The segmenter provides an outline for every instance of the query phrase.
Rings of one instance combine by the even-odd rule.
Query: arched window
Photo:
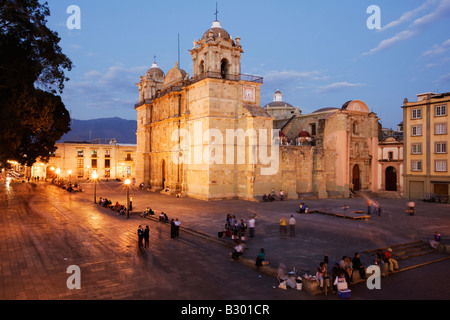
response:
[[[229,72],[229,63],[227,59],[222,59],[221,64],[221,75],[223,79],[226,79]]]
[[[358,133],[358,125],[357,121],[354,121],[353,124],[353,134],[357,135]]]
[[[204,62],[203,59],[200,63],[199,68],[199,73],[202,74],[206,71],[205,70]]]

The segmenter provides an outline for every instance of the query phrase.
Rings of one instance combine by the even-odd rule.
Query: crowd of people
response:
[[[248,232],[250,239],[254,237],[255,228],[256,220],[256,214],[249,217],[248,222],[243,218],[237,219],[235,215],[227,214],[225,221],[224,227],[225,231],[221,234],[223,238],[230,236],[234,243],[240,242],[245,243],[246,241],[246,236]]]
[[[281,201],[283,201],[285,198],[285,194],[283,190],[280,190],[280,191],[277,195],[273,189],[272,190],[271,192],[267,194],[267,193],[263,195],[263,198],[262,198],[264,202],[271,202],[276,200],[277,199]]]
[[[347,287],[354,282],[354,274],[358,273],[360,279],[367,279],[366,268],[361,261],[361,257],[359,252],[356,252],[352,258],[348,256],[343,256],[339,262],[335,262],[331,270],[331,277],[328,276],[328,266],[329,262],[328,255],[325,255],[323,261],[320,262],[316,270],[315,277],[319,284],[319,289],[324,289],[324,285],[331,287],[333,292],[338,291],[338,283],[346,282]],[[392,257],[392,249],[389,248],[384,251],[379,249],[374,256],[374,263],[380,267],[381,275],[385,276],[387,272],[393,273],[399,270],[399,265],[397,261]],[[324,282],[329,279],[332,282]]]
[[[162,224],[170,223],[170,237],[173,239],[180,237],[180,230],[181,222],[178,218],[174,218],[170,219],[165,212],[161,212],[158,220],[160,224],[157,229],[158,229],[161,237],[161,230]],[[149,247],[149,235],[150,231],[148,226],[146,226],[145,231],[140,224],[137,231],[139,247],[145,247],[143,248]],[[144,217],[155,214],[151,208],[147,207],[145,211],[143,212],[142,217]]]
[[[121,215],[126,214],[127,210],[127,206],[120,204],[117,200],[115,204],[112,203],[112,201],[106,198],[100,197],[99,204],[100,205],[105,208],[107,208],[117,212],[118,215]]]

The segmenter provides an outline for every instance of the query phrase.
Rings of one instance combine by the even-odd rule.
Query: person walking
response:
[[[415,202],[411,200],[409,200],[407,205],[408,205],[409,214],[412,216],[414,216],[415,204]]]
[[[170,236],[171,238],[175,238],[176,237],[175,233],[176,235],[175,226],[175,222],[173,218],[172,218],[170,222]]]
[[[149,247],[149,226],[147,225],[144,231],[144,238],[145,248]]]
[[[280,237],[281,239],[285,239],[286,238],[287,228],[287,221],[284,215],[283,215],[279,222],[280,224]]]
[[[379,216],[381,216],[382,209],[380,204],[378,200],[376,200],[375,208],[376,212],[378,215]]]
[[[245,243],[246,239],[246,234],[247,224],[244,219],[241,218],[240,220],[238,232],[239,236],[239,240],[243,243]]]
[[[370,215],[371,215],[371,209],[372,203],[371,199],[368,199],[367,202],[367,214]]]
[[[254,237],[255,227],[256,223],[256,219],[255,218],[256,214],[249,218],[247,225],[249,233],[249,237],[252,238]]]
[[[177,217],[174,222],[174,229],[175,235],[174,233],[175,238],[179,238],[179,232],[181,223],[178,219]]]
[[[292,214],[291,217],[289,221],[290,237],[295,237],[295,230],[296,224],[296,220]]]
[[[138,237],[138,241],[139,247],[142,247],[143,245],[144,231],[141,225],[140,224],[137,231]]]

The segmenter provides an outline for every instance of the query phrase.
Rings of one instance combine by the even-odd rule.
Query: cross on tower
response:
[[[214,13],[216,17],[216,21],[218,21],[218,15],[219,11],[218,10],[218,5],[216,1],[216,8],[215,13]]]

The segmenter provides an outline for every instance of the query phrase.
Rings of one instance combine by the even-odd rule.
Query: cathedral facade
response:
[[[289,199],[296,199],[304,194],[312,194],[320,198],[348,196],[350,190],[375,190],[377,176],[376,172],[378,137],[378,119],[361,100],[350,101],[339,109],[321,110],[309,115],[303,115],[300,110],[281,104],[281,92],[274,94],[278,103],[261,107],[260,92],[263,81],[261,77],[242,74],[240,61],[243,50],[239,37],[234,38],[215,20],[213,24],[194,45],[191,51],[194,72],[191,76],[177,64],[165,74],[155,63],[139,81],[139,103],[135,106],[138,122],[136,160],[136,183],[143,183],[151,190],[160,190],[206,200],[238,198],[248,200],[259,199],[265,193],[283,190]]]

